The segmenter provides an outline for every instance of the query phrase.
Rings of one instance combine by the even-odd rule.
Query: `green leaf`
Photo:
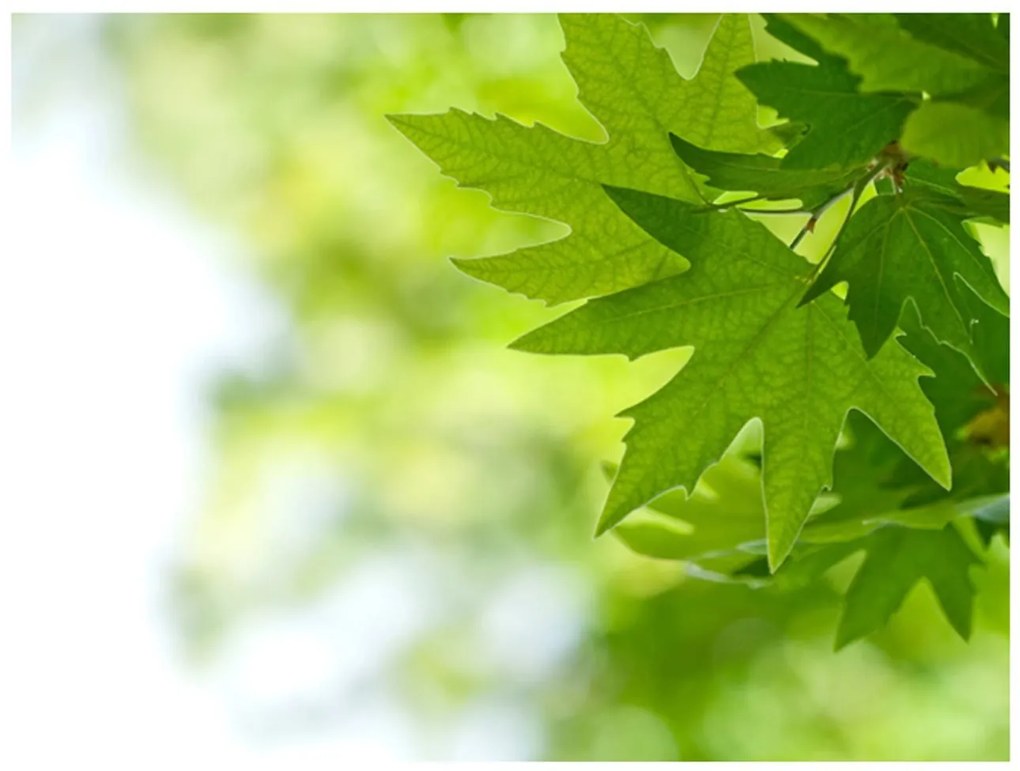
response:
[[[832,492],[819,498],[789,558],[769,581],[766,559],[764,574],[748,561],[748,555],[764,552],[764,507],[762,502],[760,468],[751,455],[751,445],[760,446],[760,431],[743,431],[717,464],[709,468],[698,482],[691,497],[680,490],[667,493],[619,524],[613,531],[630,549],[653,558],[681,560],[697,567],[690,575],[718,580],[734,580],[759,586],[771,583],[784,588],[813,582],[833,565],[865,546],[864,537],[890,524],[917,529],[940,530],[949,522],[964,516],[973,517],[979,536],[987,537],[1008,529],[1008,493],[969,495],[973,480],[965,463],[954,470],[954,489],[940,498],[915,506],[906,502],[914,495],[917,479],[912,475],[896,477],[897,463],[905,456],[862,414],[850,412],[845,429],[847,436],[835,454]],[[995,490],[995,481],[985,480],[978,489]],[[935,383],[938,379],[925,379],[924,385]],[[1001,489],[1008,490],[1007,478]]]
[[[972,516],[989,494],[1008,490],[1008,470],[1004,462],[995,463],[990,457],[983,462],[974,456],[974,447],[951,428],[950,420],[955,418],[963,423],[983,408],[982,402],[975,398],[989,392],[979,384],[965,360],[954,365],[968,374],[967,387],[956,394],[956,401],[969,406],[966,410],[945,409],[948,405],[937,389],[945,370],[935,367],[936,377],[923,379],[922,388],[936,406],[936,416],[947,442],[953,473],[953,487],[948,491],[935,484],[904,456],[872,423],[853,413],[848,417],[843,445],[836,453],[833,466],[832,504],[810,518],[797,544],[824,544],[860,538],[880,526],[889,523],[924,529],[941,528],[949,521],[965,515]],[[944,346],[938,346],[957,361],[960,355]],[[967,414],[967,418],[956,418],[957,413]]]
[[[927,101],[907,118],[900,143],[907,152],[925,157],[949,167],[962,168],[1009,154],[1009,120],[991,116],[982,109],[960,103]]]
[[[960,184],[956,178],[962,170],[940,167],[925,159],[918,159],[910,162],[906,180],[907,189],[916,188],[936,193],[944,198],[955,199],[958,203],[953,212],[962,218],[980,219],[997,224],[1009,224],[1009,194],[999,191]]]
[[[976,530],[983,546],[987,548],[995,535],[1001,533],[1008,539],[1010,529],[1009,494],[986,496],[973,509]]]
[[[897,463],[903,458],[902,454],[875,425],[858,413],[850,413],[844,428],[843,444],[834,456],[832,494],[836,503],[808,521],[799,542],[806,544],[824,544],[854,540],[867,534],[883,523],[889,512],[897,512],[916,484],[914,479],[908,480],[908,488],[893,479]],[[921,384],[928,382],[933,378],[925,378]]]
[[[903,472],[905,456],[886,436],[860,413],[850,412],[834,459],[832,490],[817,499],[791,557],[802,563],[797,572],[804,573],[803,557],[821,546],[855,541],[888,524],[924,529],[941,529],[948,522],[964,515],[994,520],[1004,497],[1002,493],[984,494],[979,491],[1008,490],[1008,478],[985,478],[985,471],[965,462],[953,465],[954,488],[933,498],[926,495],[915,505],[908,500],[918,499],[919,485],[930,478]],[[737,572],[764,539],[764,505],[762,499],[760,466],[748,451],[749,437],[757,448],[761,443],[757,424],[750,423],[718,463],[705,471],[689,497],[680,489],[665,494],[612,529],[634,551],[657,558],[690,561],[717,574]],[[925,386],[938,380],[930,378],[923,381]],[[789,574],[788,561],[781,570]],[[950,445],[959,449],[959,441]]]
[[[946,102],[956,103],[974,108],[985,116],[997,119],[990,125],[1000,125],[1009,121],[1010,100],[1009,95],[1009,79],[1002,78],[989,82],[982,87],[948,97],[940,97],[932,100],[937,103]]]
[[[758,127],[755,97],[734,76],[735,70],[756,60],[748,16],[741,14],[722,14],[694,78],[686,81],[677,74],[667,53],[653,45],[646,30],[611,15],[561,15],[567,43],[563,58],[579,87],[579,99],[613,137],[624,144],[630,137],[643,134],[649,138],[633,142],[637,151],[654,136],[656,149],[660,148],[670,130],[700,145],[735,152],[777,151],[782,146],[771,133]],[[621,73],[621,57],[633,57],[637,60],[632,72]],[[653,118],[636,130],[635,118],[647,112]],[[659,65],[652,71],[646,68],[654,55]],[[632,74],[640,78],[635,84]]]
[[[782,161],[786,168],[807,169],[835,166],[845,168],[861,165],[874,157],[886,145],[900,136],[904,121],[917,104],[913,98],[902,94],[860,94],[858,90],[859,78],[849,72],[840,64],[828,60],[817,66],[787,62],[770,62],[751,65],[738,71],[737,76],[763,103],[776,109],[780,116],[809,125],[809,131],[802,140],[791,148]]]
[[[1008,225],[1010,221],[1010,207],[1009,194],[997,191],[961,185],[958,194],[962,207],[955,212],[960,216],[970,219],[979,219],[993,224]]]
[[[891,526],[880,529],[862,542],[867,554],[848,590],[836,637],[837,649],[884,626],[915,585],[925,579],[929,582],[944,613],[952,626],[962,638],[969,639],[975,589],[969,574],[970,567],[980,562],[952,524],[940,530],[918,530]]]
[[[669,143],[670,130],[703,145],[731,151],[751,152],[779,147],[772,134],[757,127],[754,97],[732,76],[734,68],[755,60],[747,16],[722,16],[696,77],[688,81],[678,75],[667,53],[653,45],[645,29],[614,15],[561,16],[566,43],[563,58],[579,88],[579,99],[608,132],[608,141],[600,144],[569,138],[539,124],[528,128],[498,115],[495,120],[454,110],[443,115],[391,115],[391,122],[462,185],[488,191],[497,208],[540,216],[568,224],[572,233],[563,239],[488,258],[455,261],[460,269],[477,278],[551,303],[604,294],[676,274],[685,268],[687,263],[649,237],[618,211],[602,192],[601,183],[640,188],[695,202],[702,197]]]
[[[1008,528],[1009,522],[1009,493],[982,496],[967,503],[966,512],[975,518],[995,525]]]
[[[766,24],[766,31],[769,35],[810,58],[820,65],[834,65],[838,67],[843,67],[842,60],[827,52],[817,41],[801,32],[799,28],[788,20],[789,14],[763,13]]]
[[[901,27],[910,33],[913,38],[935,45],[969,58],[999,72],[1009,74],[1009,42],[998,35],[993,25],[991,14],[943,13],[896,13],[895,17]],[[1008,27],[1008,14],[1006,20]]]
[[[944,199],[907,194],[875,196],[854,215],[838,241],[832,257],[802,300],[808,303],[844,280],[849,283],[846,301],[868,357],[875,355],[894,331],[905,302],[910,298],[919,310],[923,322],[936,338],[971,356],[972,352],[971,318],[962,296],[965,291],[972,291],[1005,316],[1009,310],[1008,299],[999,284],[990,262],[963,227],[959,218],[946,209]]]
[[[966,636],[971,616],[970,549],[1008,524],[1008,298],[963,222],[977,217],[1008,223],[1008,194],[959,184],[957,177],[992,186],[1004,177],[969,166],[1008,155],[1008,37],[984,15],[963,15],[955,37],[952,16],[766,16],[767,31],[818,64],[754,63],[746,18],[723,18],[694,80],[682,79],[641,28],[612,17],[564,17],[565,61],[578,85],[580,100],[607,131],[605,143],[582,142],[546,129],[461,114],[399,117],[393,120],[462,184],[489,191],[496,206],[567,223],[570,237],[505,255],[460,263],[472,275],[550,302],[597,297],[513,344],[518,349],[548,353],[621,353],[631,358],[681,345],[694,348],[688,363],[665,386],[622,414],[634,420],[599,523],[639,553],[685,562],[701,576],[756,584],[808,583],[855,551],[867,552],[846,600],[839,646],[885,623],[917,581],[929,580],[954,627]],[[862,181],[877,160],[893,169],[875,184],[881,194],[852,213],[827,264],[811,266],[744,213],[703,205],[720,190],[753,192],[763,199],[798,199],[811,209]],[[789,122],[763,130],[756,123],[757,104],[744,86]],[[759,437],[760,457],[743,446],[751,435]],[[846,302],[829,290],[848,282]]]
[[[824,49],[847,60],[851,71],[860,76],[859,89],[864,92],[889,92],[900,91],[935,94],[952,94],[982,85],[995,76],[993,71],[971,58],[915,38],[891,14],[789,14],[784,18],[803,33],[818,41]]]
[[[793,169],[783,166],[781,159],[761,154],[728,153],[704,149],[671,134],[674,150],[687,166],[706,177],[709,185],[721,190],[756,192],[766,199],[777,200],[800,199],[805,209],[812,209],[831,198],[837,191],[849,189],[862,170],[862,166],[849,169],[838,167],[823,169]]]
[[[637,512],[612,531],[634,551],[656,558],[704,562],[706,558],[724,556],[733,559],[743,544],[763,541],[765,537],[765,519],[759,467],[743,453],[731,449],[720,460],[705,471],[689,496],[682,489],[671,492],[657,499],[651,509]],[[746,560],[746,553],[743,559],[729,565],[733,569]],[[711,566],[717,570],[721,567],[716,559]]]
[[[935,372],[935,377],[923,381],[922,388],[935,407],[937,419],[945,436],[953,437],[977,414],[991,406],[996,396],[968,363],[968,357],[948,345],[939,344],[930,333],[926,333],[915,309],[900,316],[900,327],[907,334],[900,339],[905,348],[928,365]],[[973,320],[972,333],[972,354],[980,363],[980,369],[996,389],[1005,390],[1010,378],[1010,320],[969,293],[962,296],[966,303],[964,314]]]
[[[969,314],[975,321],[973,350],[991,387],[979,378],[965,356],[948,346],[939,344],[922,327],[915,311],[901,316],[901,326],[907,334],[901,339],[904,346],[933,370],[935,377],[923,380],[922,388],[935,409],[936,419],[947,442],[953,473],[953,487],[949,494],[933,485],[912,466],[901,463],[894,474],[901,484],[914,486],[914,491],[903,505],[913,506],[935,502],[947,497],[959,501],[1009,490],[1008,432],[1009,428],[1009,375],[1010,321],[975,298],[970,302]]]
[[[687,203],[631,190],[606,188],[619,207],[657,239],[694,263],[688,273],[593,301],[516,341],[514,348],[543,353],[622,353],[632,358],[671,347],[694,345],[695,351],[685,368],[657,393],[622,414],[636,421],[626,437],[627,450],[600,520],[599,533],[615,525],[633,510],[675,487],[691,490],[704,469],[720,457],[738,430],[754,417],[764,425],[763,469],[769,560],[774,569],[789,553],[821,489],[830,485],[833,449],[848,410],[862,410],[934,478],[948,487],[951,470],[934,415],[917,382],[928,370],[893,341],[869,362],[838,298],[829,294],[802,308],[797,305],[811,267],[762,226],[736,211],[706,213]]]

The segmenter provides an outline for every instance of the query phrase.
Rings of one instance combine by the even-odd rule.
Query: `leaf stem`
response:
[[[824,212],[849,192],[850,188],[839,192],[820,205],[810,212],[810,217],[792,241],[788,247],[792,250],[796,248],[808,232],[813,233],[815,225]]]
[[[832,241],[821,259],[815,266],[808,280],[813,281],[829,259],[854,213],[858,203],[864,191],[880,174],[886,170],[888,164],[879,163],[866,174],[856,181],[852,188],[843,191],[820,207],[820,211],[826,209],[852,189],[852,199],[846,216]],[[794,242],[796,244],[803,235],[803,231]],[[806,231],[809,225],[804,225]]]
[[[751,197],[719,203],[706,203],[705,210],[720,210],[732,208],[741,205],[758,201],[765,200],[765,196],[761,194],[757,194]]]
[[[765,214],[784,215],[806,213],[810,211],[801,206],[801,207],[782,209],[756,209],[752,208],[748,209],[742,209],[740,210],[750,214]]]

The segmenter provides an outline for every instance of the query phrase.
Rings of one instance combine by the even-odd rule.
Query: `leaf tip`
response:
[[[950,624],[959,637],[965,642],[969,642],[971,637],[971,619],[968,618],[963,626],[958,625],[950,619]]]
[[[786,560],[793,548],[793,542],[785,543],[771,539],[770,538],[767,547],[767,558],[769,573],[774,575]]]
[[[848,632],[841,624],[835,635],[833,646],[833,652],[839,652],[856,639],[856,638],[853,634]]]
[[[474,279],[487,283],[493,283],[489,273],[485,269],[489,263],[489,258],[463,258],[450,256],[449,261],[454,267],[462,273]]]
[[[405,133],[405,129],[410,126],[412,115],[405,113],[386,113],[383,117],[388,123],[402,133]]]
[[[818,290],[818,282],[815,282],[806,290],[798,302],[796,307],[799,308],[809,304],[819,296],[820,296],[823,290]]]
[[[634,509],[627,505],[621,506],[619,500],[614,495],[616,491],[614,479],[614,485],[610,493],[596,526],[595,533],[596,539],[623,521],[632,510]]]
[[[948,458],[947,456],[944,470],[940,470],[940,474],[935,478],[938,483],[944,490],[949,491],[952,489],[952,470]]]
[[[937,482],[945,491],[951,491],[953,484],[953,473],[952,466],[944,440],[937,452],[937,456],[931,464],[932,468],[926,468],[933,480]]]
[[[833,651],[837,653],[852,643],[867,636],[869,629],[861,627],[859,620],[855,622],[849,613],[848,597],[844,597],[842,603],[833,646]],[[879,626],[875,626],[870,631],[874,631]]]
[[[681,157],[683,157],[682,153],[690,147],[694,147],[692,145],[678,135],[671,131],[668,136],[669,136],[670,143],[675,153]]]
[[[860,334],[861,343],[866,356],[869,361],[874,358],[892,336],[891,334],[887,337],[883,337],[879,335],[871,334]],[[858,330],[860,333],[860,328],[858,324]]]
[[[532,353],[540,352],[540,347],[535,344],[536,340],[534,332],[538,330],[534,330],[518,337],[512,341],[507,345],[508,349],[516,351]]]
[[[604,192],[623,213],[631,219],[635,218],[635,209],[639,208],[640,202],[657,197],[652,194],[629,188],[613,186],[606,184],[601,185]]]
[[[627,188],[620,187],[603,183],[601,185],[603,190],[614,202],[618,202],[620,197],[625,197],[627,190]]]
[[[777,523],[770,518],[767,504],[765,526],[767,549],[767,560],[770,574],[775,574],[792,552],[803,526],[803,521],[791,529],[788,522],[785,527],[776,527],[782,523]]]
[[[618,524],[622,518],[616,515],[609,514],[609,510],[605,509],[602,513],[596,525],[593,536],[596,539],[600,537],[613,528]]]

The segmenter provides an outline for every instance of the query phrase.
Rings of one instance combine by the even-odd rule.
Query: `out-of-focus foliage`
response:
[[[408,717],[415,757],[493,756],[499,743],[471,750],[457,743],[464,725],[487,718],[497,732],[513,733],[511,757],[563,759],[1002,759],[1008,753],[1006,549],[997,535],[978,597],[973,641],[966,646],[943,625],[929,588],[915,589],[885,631],[833,655],[830,637],[853,563],[806,584],[765,590],[691,580],[673,563],[640,558],[613,539],[590,540],[592,517],[607,487],[592,458],[619,458],[622,423],[607,418],[666,380],[687,353],[665,352],[638,362],[540,359],[502,347],[544,316],[538,305],[509,302],[451,269],[446,258],[500,253],[564,233],[558,224],[494,212],[486,195],[456,190],[382,118],[387,113],[437,112],[450,106],[544,123],[571,136],[599,140],[602,132],[575,100],[575,88],[558,57],[564,41],[553,16],[165,16],[108,18],[107,40],[123,71],[139,145],[201,215],[237,233],[248,244],[243,265],[279,298],[290,319],[285,334],[267,343],[263,369],[254,377],[225,373],[215,392],[215,449],[205,506],[179,559],[176,605],[183,641],[210,667],[227,665],[247,631],[262,618],[298,619],[364,580],[375,587],[373,612],[334,636],[338,659],[371,644],[387,652],[382,667],[361,667],[351,688],[315,691],[294,711],[283,698],[253,706],[279,732],[304,730],[300,715],[335,722],[380,698]],[[706,16],[644,18],[685,76],[694,72],[717,18]],[[758,56],[778,49],[759,33]],[[823,217],[820,238],[836,226]]]

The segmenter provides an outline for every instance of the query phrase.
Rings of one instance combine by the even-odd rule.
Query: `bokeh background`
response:
[[[612,537],[591,538],[606,486],[598,461],[619,459],[625,423],[610,416],[661,385],[683,357],[673,352],[641,360],[546,358],[508,351],[505,343],[555,313],[460,275],[447,260],[495,253],[565,233],[563,225],[493,211],[484,193],[458,190],[384,120],[386,112],[495,111],[593,140],[602,138],[558,56],[564,42],[554,15],[317,16],[122,15],[13,17],[13,242],[3,302],[14,328],[5,421],[20,443],[0,505],[16,517],[6,569],[17,631],[11,635],[5,683],[19,695],[12,735],[39,758],[88,753],[181,762],[197,757],[269,767],[333,768],[345,758],[570,760],[1003,759],[1008,757],[1008,566],[1003,543],[983,573],[973,640],[963,644],[941,618],[927,586],[918,587],[885,631],[833,654],[838,587],[850,566],[820,584],[784,593],[686,578],[680,566],[635,556]],[[644,20],[685,76],[694,73],[717,16],[645,16]],[[1008,231],[978,232],[1005,275]],[[760,55],[777,52],[755,21]],[[776,216],[768,224],[795,231],[801,222]]]

